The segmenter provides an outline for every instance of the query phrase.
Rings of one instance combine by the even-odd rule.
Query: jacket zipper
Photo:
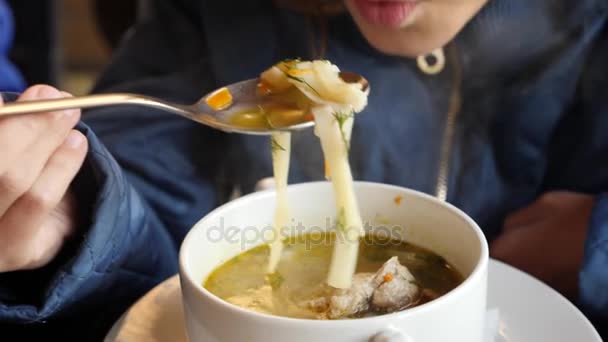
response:
[[[438,173],[435,192],[435,196],[442,201],[446,201],[449,188],[449,178],[451,154],[454,137],[455,129],[462,103],[461,94],[462,70],[455,47],[451,46],[448,50],[448,62],[453,68],[453,73],[451,90],[446,121],[445,123],[440,156]]]

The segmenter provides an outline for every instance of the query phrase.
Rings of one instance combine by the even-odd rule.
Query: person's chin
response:
[[[416,0],[416,4],[406,13],[402,15],[402,20],[399,24],[387,25],[391,21],[384,22],[372,20],[374,16],[369,13],[365,17],[361,12],[363,8],[359,1],[366,1],[370,3],[383,2],[379,0],[347,0],[346,5],[351,15],[362,33],[372,47],[386,54],[405,57],[415,57],[429,53],[448,44],[480,10],[486,4],[488,0],[480,0],[471,7],[463,8],[453,8],[446,6],[440,6],[435,3],[422,0]],[[438,18],[446,19],[438,21]]]
[[[417,30],[413,25],[410,29],[388,31],[379,29],[376,27],[371,27],[366,23],[355,20],[360,30],[365,38],[372,47],[384,54],[401,57],[415,57],[429,53],[436,49],[443,47],[448,43],[451,37],[447,37],[443,39],[436,37],[421,30]]]
[[[370,45],[377,50],[385,54],[403,57],[414,57],[428,53],[439,47],[443,46],[435,39],[428,39],[428,33],[421,27],[420,22],[422,21],[424,12],[424,3],[418,4],[415,8],[411,9],[408,15],[404,15],[399,23],[394,22],[390,24],[374,22],[362,15],[356,4],[356,0],[348,0],[346,3],[348,9],[359,29]]]

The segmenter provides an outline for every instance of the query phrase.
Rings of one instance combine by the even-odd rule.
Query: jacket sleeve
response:
[[[227,198],[231,185],[225,165],[226,151],[231,149],[234,139],[227,134],[214,130],[178,116],[144,107],[114,107],[86,111],[82,119],[96,132],[121,167],[126,177],[169,229],[176,246],[180,243],[189,228],[208,211]],[[175,1],[155,0],[142,20],[128,36],[116,54],[114,60],[94,88],[94,92],[129,92],[147,95],[178,103],[191,104],[216,87],[214,74],[208,60],[203,30],[197,1]]]
[[[602,25],[596,26],[595,44],[589,49],[581,76],[576,98],[570,110],[555,130],[552,144],[549,149],[550,158],[548,168],[546,189],[563,189],[596,195],[596,199],[589,225],[584,258],[579,278],[579,305],[586,315],[592,319],[598,329],[605,327],[608,320],[608,95],[608,63],[608,46],[606,42],[608,38],[608,26],[602,20]]]
[[[0,91],[21,91],[24,87],[24,81],[22,76],[14,65],[9,61],[8,55],[12,44],[14,33],[14,22],[11,10],[9,6],[4,0],[0,0]]]
[[[219,149],[225,136],[175,116],[144,108],[126,106],[91,110],[83,115],[83,123],[79,127],[89,139],[90,149],[86,162],[73,186],[86,219],[80,237],[64,248],[61,256],[50,265],[40,270],[0,275],[0,325],[10,323],[19,324],[32,323],[28,331],[48,328],[54,336],[76,337],[81,340],[98,340],[129,304],[153,286],[177,271],[177,250],[183,236],[196,221],[217,204],[216,191]],[[195,26],[196,19],[188,16],[194,12],[178,1],[153,1],[151,15],[140,22],[130,34],[96,88],[96,92],[134,92],[185,103],[193,101],[212,88],[212,78],[206,61],[201,33]]]
[[[60,326],[78,322],[77,328],[70,331],[80,338],[88,336],[94,338],[103,332],[122,310],[139,295],[160,281],[176,272],[176,249],[161,220],[130,184],[114,159],[88,127],[80,123],[77,128],[86,135],[90,147],[85,163],[72,186],[78,200],[79,210],[84,213],[79,235],[67,244],[58,257],[50,265],[38,270],[0,274],[0,326],[23,325],[29,330],[55,334],[61,332],[63,337],[70,337]],[[88,317],[86,322],[78,317]]]
[[[603,337],[608,337],[608,328],[606,324],[608,321],[608,191],[597,198],[590,225],[585,257],[582,269],[580,275],[580,304],[587,314],[596,324]]]
[[[605,23],[597,42],[588,59],[588,64],[582,78],[581,105],[586,129],[581,132],[579,145],[581,146],[577,155],[582,160],[573,159],[570,168],[580,167],[582,171],[577,176],[581,179],[586,179],[584,186],[598,194],[591,218],[583,265],[580,274],[580,305],[592,319],[600,330],[604,338],[608,337],[608,270],[608,95],[608,44],[608,23]],[[581,148],[585,143],[588,148]]]

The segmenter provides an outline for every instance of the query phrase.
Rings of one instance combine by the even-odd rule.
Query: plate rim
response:
[[[527,281],[533,283],[538,286],[544,291],[550,293],[555,300],[559,301],[560,305],[564,306],[577,316],[578,319],[581,320],[589,331],[593,332],[597,341],[603,341],[603,340],[599,333],[586,315],[570,300],[553,288],[541,280],[517,268],[502,261],[490,258],[489,271],[491,266],[497,267],[498,269],[503,268],[503,271],[505,271],[523,278]]]
[[[540,287],[545,292],[551,293],[553,300],[557,300],[559,305],[563,306],[576,315],[578,319],[583,321],[586,328],[595,335],[597,341],[603,341],[597,330],[590,321],[574,303],[573,303],[560,293],[542,281],[525,272],[502,261],[490,258],[488,265],[488,273],[495,272],[506,272],[512,275],[516,275]],[[176,282],[178,286],[181,286],[179,276],[179,274],[174,274],[161,282],[147,292],[131,305],[114,323],[104,338],[104,342],[110,342],[117,341],[122,328],[125,325],[127,316],[141,304],[156,296],[163,288],[167,288],[168,283]],[[488,282],[488,299],[490,294],[490,282]],[[486,303],[486,309],[493,309],[488,307]],[[491,279],[489,274],[488,279]]]

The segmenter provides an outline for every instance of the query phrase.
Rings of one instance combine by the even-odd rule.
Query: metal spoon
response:
[[[197,102],[191,105],[176,104],[156,98],[142,95],[126,93],[103,94],[69,98],[31,101],[8,103],[0,107],[0,116],[53,111],[70,109],[117,105],[142,105],[170,112],[200,123],[223,131],[257,135],[267,135],[275,131],[296,131],[314,126],[314,121],[308,121],[289,126],[277,128],[243,127],[232,125],[229,120],[232,115],[244,110],[255,108],[263,102],[268,104],[268,100],[258,95],[257,86],[259,80],[255,78],[232,84],[226,87],[232,96],[233,102],[227,109],[215,110],[208,105],[206,100],[216,92],[214,91],[204,96]],[[340,77],[347,83],[360,83],[364,92],[368,87],[368,81],[360,75],[348,72],[341,72]]]

